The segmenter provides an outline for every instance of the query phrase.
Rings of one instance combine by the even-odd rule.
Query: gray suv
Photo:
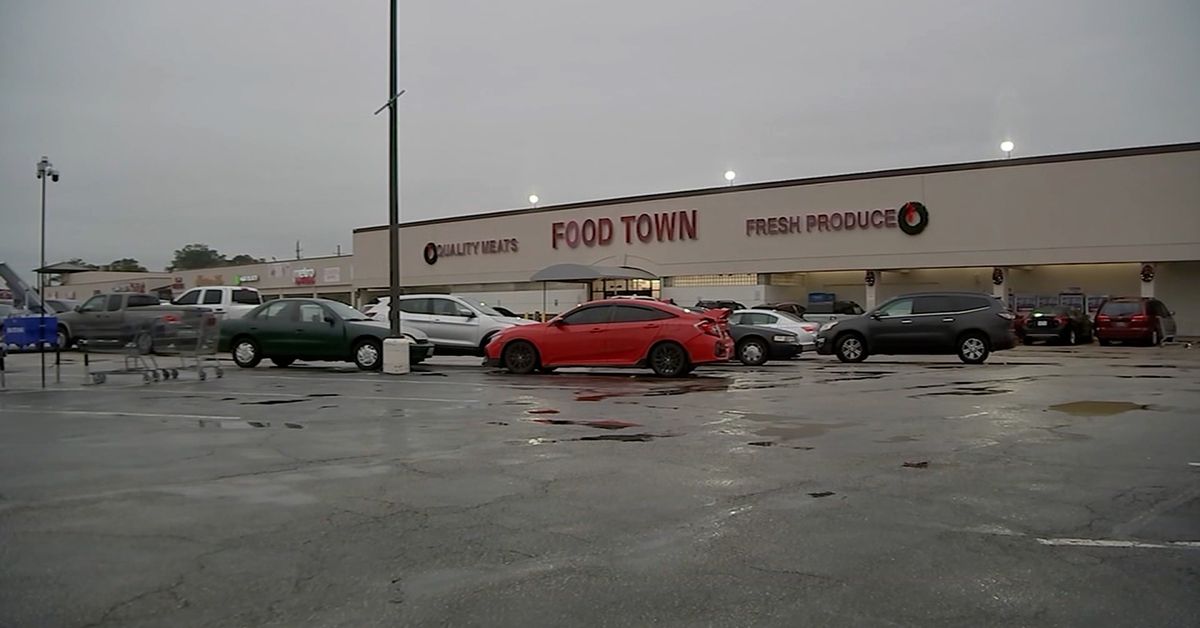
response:
[[[917,354],[926,355],[957,354],[963,362],[971,364],[983,363],[992,351],[1010,349],[1017,344],[1014,326],[1014,316],[997,298],[981,293],[938,292],[905,295],[893,299],[862,316],[827,323],[820,328],[816,340],[818,354],[835,354],[842,362],[860,362],[872,354]]]

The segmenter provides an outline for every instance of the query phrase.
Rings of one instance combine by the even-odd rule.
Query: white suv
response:
[[[487,343],[496,333],[510,326],[535,323],[524,319],[508,317],[483,304],[475,304],[455,296],[443,294],[418,294],[401,296],[399,301],[403,325],[416,328],[424,332],[435,346],[438,355],[483,355]],[[381,297],[378,303],[368,306],[364,311],[374,320],[385,322],[389,321],[390,297]]]

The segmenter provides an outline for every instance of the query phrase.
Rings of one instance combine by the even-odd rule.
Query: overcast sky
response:
[[[402,216],[410,220],[514,208],[535,192],[546,204],[719,185],[728,167],[748,182],[997,157],[999,140],[1012,137],[1018,156],[1200,140],[1200,3],[1195,0],[856,1],[760,0],[401,0],[400,34]],[[173,250],[189,242],[205,242],[226,253],[289,257],[298,238],[308,256],[350,249],[352,228],[387,222],[387,121],[371,114],[387,98],[387,0],[0,0],[0,258],[25,271],[37,263],[39,189],[33,164],[46,153],[64,175],[49,191],[48,260],[78,257],[101,264],[130,255],[157,269],[169,262]]]

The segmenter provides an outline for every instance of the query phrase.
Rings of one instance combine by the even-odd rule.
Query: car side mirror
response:
[[[1168,311],[1169,316],[1174,317],[1176,316],[1176,312],[1174,311]]]
[[[468,319],[477,317],[474,311],[467,309],[458,309],[458,315],[468,318]]]
[[[336,321],[333,317],[327,316],[323,318],[325,319],[324,320],[327,324],[331,326],[335,325]]]
[[[868,316],[872,319],[877,321],[881,319],[882,317],[881,313],[875,312],[871,312]]]
[[[77,313],[81,313],[82,311],[82,305],[76,305],[73,309],[73,311]]]

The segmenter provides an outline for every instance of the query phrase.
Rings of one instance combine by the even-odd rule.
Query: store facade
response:
[[[614,293],[648,294],[689,305],[699,299],[734,299],[747,304],[835,297],[869,307],[899,293],[923,290],[968,290],[990,293],[1017,307],[1061,302],[1093,306],[1107,296],[1156,296],[1177,312],[1181,334],[1200,334],[1200,143],[918,168],[662,194],[409,223],[401,228],[402,280],[406,292],[451,292],[523,312],[559,312],[587,299]],[[386,227],[367,227],[353,232],[356,297],[363,301],[386,292],[388,256]],[[660,278],[599,286],[559,284],[544,287],[529,280],[540,268],[559,263],[635,267]]]

